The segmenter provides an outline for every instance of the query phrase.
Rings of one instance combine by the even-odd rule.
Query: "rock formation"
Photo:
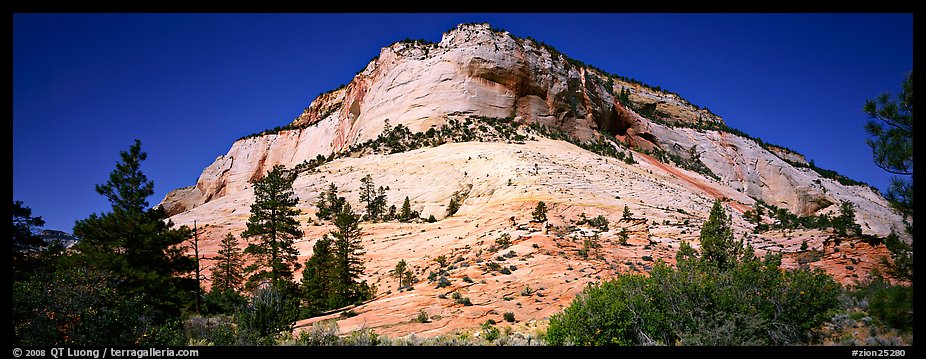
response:
[[[720,117],[673,94],[584,65],[535,40],[519,38],[484,24],[465,24],[447,32],[439,43],[399,42],[386,47],[345,86],[319,96],[283,130],[242,138],[205,169],[195,185],[171,191],[161,203],[176,224],[208,223],[200,251],[215,252],[222,235],[243,230],[253,197],[250,183],[278,164],[293,168],[320,156],[334,160],[300,174],[294,185],[307,224],[314,217],[317,195],[333,182],[357,209],[360,178],[371,173],[377,186],[388,186],[389,202],[398,206],[407,195],[415,211],[441,219],[435,223],[364,223],[368,280],[378,286],[381,294],[374,301],[354,309],[360,315],[338,322],[343,330],[389,326],[389,335],[432,335],[470,327],[508,310],[527,323],[560,311],[584,285],[627,271],[645,272],[655,258],[672,262],[680,241],[697,242],[699,228],[715,198],[726,198],[738,233],[760,252],[784,252],[786,266],[798,266],[801,242],[824,253],[808,265],[822,267],[844,283],[863,277],[886,253],[882,244],[864,242],[834,253],[835,246],[848,246],[850,242],[834,243],[826,231],[803,229],[752,234],[753,225],[740,216],[760,200],[800,215],[837,214],[840,201],[850,201],[865,235],[884,236],[901,228],[901,220],[879,193],[864,185],[847,185],[813,171],[801,155],[730,132]],[[478,128],[478,117],[509,118],[525,140],[448,143],[389,154],[355,151],[362,143],[375,139],[388,127],[402,125],[413,134],[472,119]],[[398,285],[387,273],[402,258],[421,280],[436,267],[431,258],[443,254],[458,261],[451,273],[452,288],[438,289],[422,280],[411,292],[393,292]],[[599,252],[590,258],[576,255],[592,229],[573,225],[582,212],[589,218],[602,214],[612,222],[610,230],[599,233]],[[515,257],[506,261],[518,268],[509,275],[485,270],[485,263],[501,254],[488,251],[502,232],[511,235]],[[622,154],[632,154],[636,164],[596,154],[570,142],[545,138],[535,129],[542,127],[579,143],[601,141]],[[305,225],[306,238],[297,244],[303,259],[310,257],[313,241],[331,229],[331,224]],[[550,206],[548,231],[529,227],[530,210],[541,200]],[[445,208],[454,192],[466,188],[468,193],[458,214],[445,219]],[[438,296],[456,291],[470,296],[474,305],[466,308]],[[408,323],[421,307],[440,318],[429,323]],[[620,229],[630,231],[628,245],[616,244]],[[540,290],[544,297],[518,295],[527,286]],[[634,220],[620,219],[625,205],[634,213]],[[852,253],[853,270],[846,270],[847,253]],[[459,280],[464,276],[474,279],[473,284]]]

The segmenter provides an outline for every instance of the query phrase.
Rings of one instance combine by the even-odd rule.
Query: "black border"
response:
[[[738,12],[783,13],[851,13],[866,12],[914,14],[914,59],[918,58],[921,26],[917,22],[917,1],[885,0],[790,0],[724,1],[720,0],[675,2],[636,0],[630,1],[612,1],[604,6],[592,3],[562,3],[558,6],[511,2],[480,3],[471,1],[414,3],[392,1],[369,5],[333,1],[223,0],[12,0],[3,2],[4,12],[8,12],[6,29],[9,33],[5,38],[8,49],[12,50],[13,14],[18,13],[295,13],[342,12],[425,13],[429,12],[520,13],[577,13],[600,12],[644,13],[655,12],[734,13]],[[499,355],[528,355],[532,358],[550,355],[594,355],[601,356],[615,354],[700,357],[760,355],[772,357],[798,356],[803,357],[816,356],[852,358],[852,351],[904,350],[907,358],[916,352],[914,346],[896,347],[829,346],[748,347],[498,347],[484,346],[462,347],[315,347],[277,346],[273,347],[157,347],[157,349],[198,349],[200,358],[223,358],[268,354],[289,357],[310,354],[332,355],[397,354],[463,356],[484,354]],[[8,115],[8,149],[12,154],[12,91],[3,99]],[[7,51],[7,88],[12,90],[12,51]],[[44,350],[48,358],[52,347],[19,347]],[[105,347],[80,347],[104,351]],[[18,358],[10,351],[10,358]]]

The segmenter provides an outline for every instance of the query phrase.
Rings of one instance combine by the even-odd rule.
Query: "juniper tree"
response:
[[[539,201],[534,210],[532,214],[534,221],[539,222],[543,222],[547,221],[547,210],[546,205],[543,201]]]
[[[302,212],[295,208],[299,200],[293,192],[292,185],[295,175],[286,170],[282,165],[277,165],[263,178],[253,182],[255,201],[251,206],[251,214],[247,223],[247,229],[241,233],[242,238],[246,238],[250,241],[244,252],[255,258],[255,263],[248,267],[248,271],[253,273],[248,279],[248,287],[252,288],[264,280],[268,280],[277,288],[284,288],[281,283],[286,282],[291,284],[293,279],[293,271],[301,267],[297,261],[298,251],[294,246],[294,240],[302,238],[303,233],[299,228],[299,224],[295,217]]]
[[[624,220],[628,220],[632,219],[632,214],[627,206],[625,205],[623,209],[622,218]]]
[[[239,242],[236,236],[231,233],[227,233],[220,243],[219,249],[216,256],[213,257],[214,265],[212,272],[212,291],[228,291],[237,292],[241,289],[245,279],[245,275],[243,271],[244,265],[244,258],[242,250],[238,248]]]

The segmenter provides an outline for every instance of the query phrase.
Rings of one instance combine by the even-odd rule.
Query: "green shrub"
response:
[[[429,317],[427,313],[427,312],[422,309],[421,309],[418,314],[414,321],[414,322],[421,323],[425,323],[429,322]]]
[[[251,345],[273,345],[281,334],[291,333],[297,317],[298,309],[297,302],[285,294],[284,291],[272,285],[257,288],[253,293],[247,305],[238,315],[237,320],[240,340],[242,344]]]
[[[507,312],[503,314],[503,316],[504,320],[508,322],[515,322],[515,316],[513,312]]]

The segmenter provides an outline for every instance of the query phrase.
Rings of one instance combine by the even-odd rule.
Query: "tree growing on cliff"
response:
[[[533,220],[537,222],[543,222],[547,221],[547,208],[545,202],[539,201],[532,213]]]
[[[359,194],[360,202],[364,204],[367,219],[371,221],[379,219],[384,213],[387,200],[384,187],[379,187],[378,191],[377,191],[371,175],[368,174],[361,179],[361,185]]]
[[[253,182],[254,187],[255,201],[251,206],[251,214],[247,223],[247,229],[241,233],[242,238],[248,239],[249,243],[244,252],[255,258],[255,263],[248,267],[248,271],[253,273],[248,279],[248,288],[254,288],[264,280],[268,280],[276,287],[281,289],[287,287],[281,283],[292,284],[293,271],[301,267],[297,260],[298,252],[293,246],[296,239],[302,238],[303,233],[299,228],[299,223],[294,217],[302,212],[295,208],[299,200],[294,193],[292,187],[295,176],[280,165],[276,165],[264,178]]]
[[[322,220],[329,220],[332,218],[332,214],[340,212],[342,206],[346,203],[346,198],[338,196],[338,188],[332,181],[326,191],[319,194],[319,198],[316,204],[317,209],[316,216],[317,217]]]
[[[403,222],[407,222],[417,216],[411,211],[410,201],[408,196],[406,196],[403,202],[401,209],[399,213],[399,220]]]

